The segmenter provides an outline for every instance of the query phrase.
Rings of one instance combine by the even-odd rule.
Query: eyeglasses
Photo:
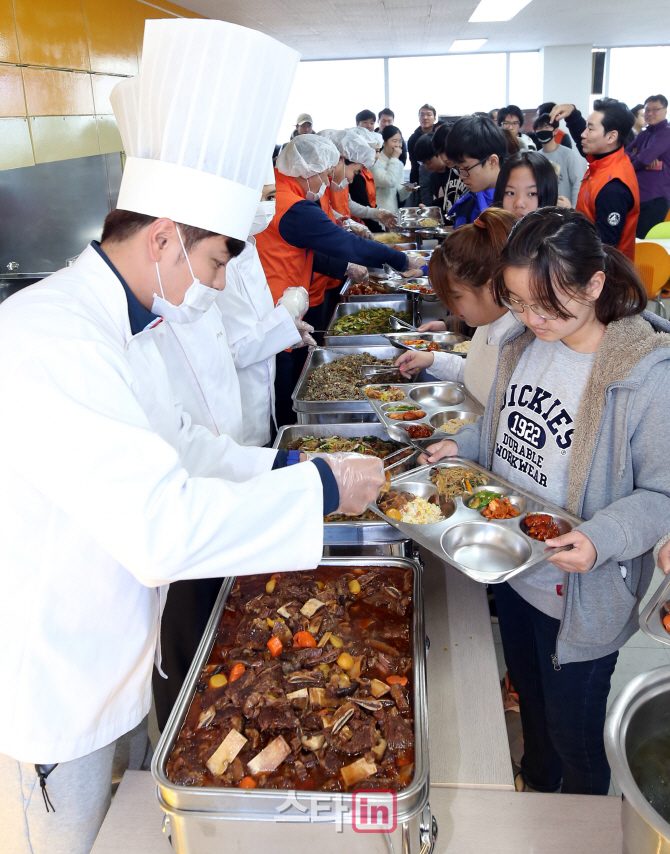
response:
[[[521,123],[517,120],[513,121],[503,121],[502,123],[502,127],[507,129],[511,129],[517,127],[519,127]]]
[[[554,312],[550,312],[541,306],[535,305],[529,305],[510,297],[501,297],[501,303],[515,314],[522,314],[526,308],[540,318],[546,320],[557,320],[558,314]]]
[[[649,107],[645,107],[644,110],[645,114],[648,113],[658,113],[667,108],[662,107],[654,108]]]
[[[476,163],[469,167],[457,167],[457,171],[460,177],[467,178],[469,177],[471,171],[475,168],[484,164],[488,159],[488,155]]]

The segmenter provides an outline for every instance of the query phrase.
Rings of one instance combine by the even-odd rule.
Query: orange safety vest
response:
[[[310,307],[317,306],[323,303],[326,290],[340,286],[343,281],[318,273],[314,273],[309,291],[310,303]],[[337,219],[334,215],[332,201],[335,194],[329,185],[325,191],[320,201],[322,209],[333,222],[337,223]],[[345,190],[336,195],[343,195],[345,192],[347,196],[347,208],[348,206],[348,190]]]
[[[589,167],[581,183],[576,209],[586,215],[591,221],[595,222],[595,204],[598,194],[609,181],[619,178],[633,193],[634,204],[627,217],[617,248],[634,262],[636,229],[640,210],[640,203],[638,181],[632,164],[623,147],[603,158],[595,160],[591,155],[586,155]]]
[[[256,244],[262,266],[274,300],[276,304],[287,288],[301,286],[309,292],[312,274],[313,250],[293,246],[284,241],[279,232],[279,223],[286,212],[296,203],[305,200],[306,194],[295,179],[284,175],[275,168],[276,190],[276,213],[268,227],[256,236]]]
[[[348,186],[345,190],[334,191],[331,184],[330,193],[330,201],[332,209],[339,214],[348,218],[351,218],[349,199],[349,191]]]
[[[364,178],[370,207],[376,207],[376,189],[373,175],[368,169],[364,167],[361,172]]]
[[[560,144],[563,138],[567,134],[562,130],[558,129],[555,134],[554,137],[554,141],[558,144]]]

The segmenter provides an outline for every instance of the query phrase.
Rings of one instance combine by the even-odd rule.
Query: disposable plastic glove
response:
[[[383,225],[388,228],[397,224],[397,216],[393,213],[389,211],[382,209],[377,209],[376,213],[376,217],[377,221]]]
[[[372,232],[363,223],[359,223],[353,220],[348,220],[346,223],[345,228],[360,237],[367,239],[372,239]]]
[[[285,307],[294,321],[302,318],[309,306],[309,298],[307,290],[302,287],[291,287],[286,289],[278,301],[278,305],[281,305]]]
[[[349,515],[359,515],[364,512],[369,503],[375,501],[386,481],[382,462],[379,458],[353,453],[336,452],[329,454],[306,453],[308,461],[318,458],[323,459],[330,465],[338,485],[340,502],[337,512]]]
[[[316,347],[317,343],[310,333],[314,331],[314,327],[302,320],[294,320],[297,329],[301,336],[301,342],[292,346],[295,348],[299,348],[305,346],[312,347]]]
[[[349,263],[345,274],[354,281],[358,283],[366,283],[369,279],[368,269],[365,266]]]

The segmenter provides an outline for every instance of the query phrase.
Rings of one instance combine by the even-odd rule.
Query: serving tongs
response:
[[[373,380],[379,377],[391,375],[396,377],[399,372],[399,368],[394,366],[361,365],[360,371],[362,378],[366,380]]]
[[[392,328],[396,331],[404,331],[406,330],[414,332],[418,332],[415,326],[412,325],[395,316],[396,315],[390,315],[389,322]]]

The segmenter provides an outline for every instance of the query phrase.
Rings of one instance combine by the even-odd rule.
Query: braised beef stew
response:
[[[239,577],[236,581],[221,616],[217,637],[166,767],[167,778],[180,785],[352,792],[357,787],[402,790],[410,784],[414,771],[413,675],[412,646],[413,573],[408,569],[323,566],[313,571]]]

